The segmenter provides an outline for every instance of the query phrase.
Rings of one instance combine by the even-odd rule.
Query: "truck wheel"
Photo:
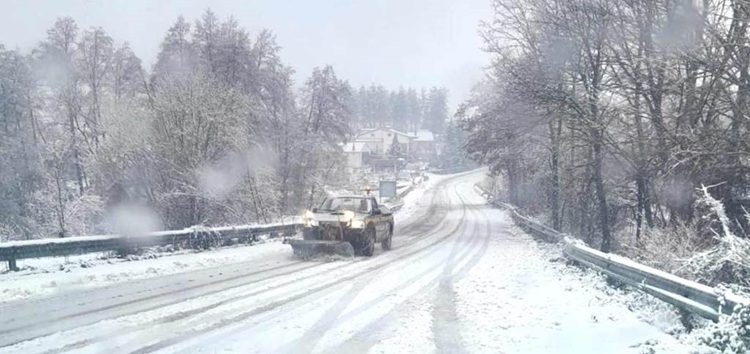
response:
[[[370,257],[374,254],[375,246],[375,233],[373,228],[369,228],[365,230],[364,239],[362,245],[362,255]]]
[[[393,230],[393,226],[389,224],[389,229],[388,236],[384,239],[381,242],[381,246],[383,250],[390,250],[392,245]]]

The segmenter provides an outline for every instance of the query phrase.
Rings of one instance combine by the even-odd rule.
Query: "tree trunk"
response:
[[[515,206],[521,207],[519,198],[518,193],[516,165],[515,159],[511,159],[511,160],[507,168],[508,180],[508,184],[509,194],[510,203]]]
[[[69,132],[71,136],[71,148],[73,155],[75,168],[78,187],[79,191],[79,195],[83,195],[85,191],[84,182],[84,175],[83,170],[82,163],[80,159],[80,154],[78,149],[76,129],[75,124],[75,114],[73,111],[72,104],[68,103]]]
[[[602,152],[601,132],[597,130],[594,136],[594,140],[592,145],[593,155],[593,169],[595,189],[598,207],[599,220],[602,238],[600,250],[604,252],[611,252],[611,236],[609,227],[608,208],[605,191],[602,170],[603,150]]]
[[[560,144],[560,138],[562,127],[562,119],[558,118],[549,123],[551,146],[551,186],[550,205],[553,227],[556,231],[561,231],[562,225],[560,210],[560,175],[559,166]]]
[[[649,181],[646,174],[647,168],[647,152],[645,146],[645,142],[641,114],[641,103],[642,85],[637,76],[634,89],[634,107],[635,111],[634,118],[636,130],[637,150],[635,179],[636,185],[637,202],[636,223],[636,243],[640,243],[640,239],[642,224],[644,217],[649,228],[654,226],[648,187]],[[635,70],[640,70],[640,66]]]
[[[55,179],[57,199],[57,211],[59,231],[59,236],[64,237],[66,233],[65,224],[66,226],[65,213],[65,206],[63,194],[64,193],[63,186],[63,174],[61,166],[55,166]],[[64,162],[60,161],[59,163],[61,164]]]

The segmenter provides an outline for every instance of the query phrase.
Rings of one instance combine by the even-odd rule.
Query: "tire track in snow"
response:
[[[368,350],[377,343],[377,339],[373,340],[373,337],[382,332],[390,325],[396,322],[398,318],[407,314],[403,307],[415,298],[435,290],[439,280],[437,277],[422,287],[416,292],[397,304],[386,314],[374,320],[367,326],[361,329],[347,340],[334,348],[327,349],[326,352],[336,353],[358,351],[364,352]],[[458,280],[464,277],[468,271],[476,265],[486,253],[492,233],[491,223],[484,213],[482,213],[486,222],[485,234],[479,249],[471,255],[471,260],[462,266],[456,273],[454,277]],[[469,255],[471,249],[475,246],[477,242],[472,242],[465,253],[459,258],[466,259]],[[352,313],[341,319],[344,321],[359,313],[356,310]],[[370,303],[362,306],[363,310],[369,307]],[[416,277],[409,279],[409,282],[414,281]],[[424,275],[429,272],[425,272],[419,276]]]
[[[340,316],[355,298],[366,288],[370,281],[383,271],[384,267],[377,271],[357,280],[352,284],[351,288],[332,305],[328,309],[308,331],[301,337],[284,346],[284,348],[276,351],[282,353],[307,353],[311,352],[329,329],[335,326]]]
[[[186,311],[180,311],[154,320],[148,323],[140,324],[126,328],[119,328],[98,336],[69,344],[64,347],[58,349],[45,352],[45,354],[59,353],[80,348],[97,343],[110,340],[114,336],[126,334],[141,330],[147,325],[162,325],[174,322],[198,315],[227,304],[242,300],[291,285],[319,276],[323,273],[339,270],[358,265],[360,262],[348,262],[339,267],[335,268],[322,270],[321,272],[311,274],[258,290],[231,297],[205,306]],[[277,274],[257,280],[253,283],[257,283],[324,265],[328,263],[321,263],[313,266],[280,274]],[[233,289],[240,286],[233,286],[219,291],[208,293],[207,295],[222,291]],[[423,235],[418,235],[409,238],[410,241]],[[432,229],[440,229],[441,223]],[[157,307],[155,307],[141,312],[153,310]],[[410,243],[405,246],[413,246]],[[174,301],[177,303],[182,301]]]
[[[344,316],[336,318],[324,318],[327,316],[322,316],[320,320],[307,331],[305,335],[316,336],[320,339],[326,333],[329,328],[322,324],[330,324],[335,325],[340,322],[346,322],[358,314],[366,311],[384,300],[393,292],[412,285],[414,281],[429,273],[434,272],[434,270],[430,269],[402,284],[397,289],[393,289],[388,293],[374,299],[346,313]],[[459,220],[459,224],[445,235],[427,245],[422,247],[425,252],[421,252],[417,255],[398,259],[391,263],[385,264],[386,268],[380,268],[379,273],[389,267],[400,267],[401,262],[411,264],[423,258],[426,258],[439,250],[438,245],[454,235],[456,230],[464,224],[465,208],[462,204],[463,215]],[[263,318],[256,318],[253,324],[249,326],[244,326],[236,331],[253,331],[252,328],[267,325]],[[287,351],[304,352],[298,348],[294,348],[294,345],[285,345],[282,349],[274,350],[274,352],[283,352]],[[354,299],[354,295],[339,304],[335,307],[342,308],[346,308]],[[275,313],[268,313],[263,315],[268,319],[272,319],[278,317]],[[281,314],[287,314],[299,311],[299,307],[295,307]],[[339,288],[331,288],[326,290],[327,293],[334,292]],[[231,335],[235,331],[228,333],[222,333],[222,335]],[[436,229],[442,230],[444,228],[439,225]],[[437,234],[431,234],[430,238],[437,236]],[[190,352],[190,350],[185,350],[182,352]],[[322,293],[320,298],[325,297]],[[329,315],[335,312],[328,312]],[[392,252],[383,255],[392,254]],[[452,204],[450,200],[447,201]]]
[[[453,284],[452,273],[456,264],[456,254],[457,248],[455,244],[444,267],[438,283],[437,291],[432,303],[432,324],[431,328],[436,346],[439,352],[444,353],[464,353],[456,307],[456,296]]]
[[[302,277],[293,279],[282,283],[266,287],[265,288],[240,295],[230,297],[208,305],[185,311],[180,311],[155,319],[152,321],[125,328],[117,328],[113,330],[95,337],[69,344],[64,347],[49,351],[43,353],[47,354],[60,353],[75,349],[82,348],[93,344],[110,340],[115,336],[127,334],[141,330],[147,325],[164,325],[198,315],[227,304],[255,296],[287,286],[296,283],[300,281],[309,279],[320,275],[320,273],[314,273]],[[268,280],[274,279],[281,276],[296,273],[296,271],[272,276],[266,278],[257,280],[256,282],[262,282]],[[231,288],[226,288],[225,290],[231,290]],[[320,267],[326,263],[321,263]]]
[[[405,252],[411,248],[420,247],[419,250],[429,249],[433,245],[441,241],[440,238],[427,245],[423,245],[422,239],[426,241],[432,238],[432,237],[425,239],[421,237],[423,235],[418,235],[410,238],[408,240],[419,238],[417,241],[408,243],[403,247],[398,247],[394,251],[396,252],[388,252],[379,257],[371,259],[383,262],[383,261],[390,257],[390,258],[399,257],[399,250]],[[438,215],[442,220],[430,230],[429,235],[433,236],[437,235],[434,230],[440,230],[444,228],[442,224],[445,220],[444,216]],[[367,261],[360,262],[352,262],[343,264],[341,267],[325,270],[324,273],[339,270],[346,267],[362,264]],[[124,334],[135,331],[142,330],[141,326],[137,326],[128,331],[123,331],[121,329],[119,334]],[[250,297],[251,296],[239,296],[227,301],[222,303],[228,303]],[[441,209],[450,210],[450,205],[440,205]],[[189,315],[195,315],[206,312],[204,311],[196,311]],[[208,305],[205,309],[206,311],[216,307]],[[305,278],[311,278],[321,274],[314,274]],[[296,283],[299,282],[295,280],[288,283]],[[179,316],[181,319],[188,316]],[[107,340],[111,338],[105,336]],[[139,341],[144,339],[139,337]],[[251,295],[256,295],[259,293],[255,293]],[[289,293],[295,293],[293,291]],[[414,252],[408,253],[413,254]]]
[[[334,286],[354,280],[374,270],[384,268],[392,265],[392,263],[381,262],[351,275],[330,282],[301,293],[296,293],[279,300],[263,305],[241,313],[232,315],[226,313],[227,317],[221,316],[221,320],[208,326],[208,327],[197,331],[189,329],[185,332],[171,338],[147,345],[134,353],[148,353],[163,349],[192,338],[197,335],[208,332],[246,320],[253,317],[276,309],[315,294],[327,291],[332,291],[336,290]],[[452,236],[465,221],[466,206],[462,203],[462,208],[463,214],[457,225],[444,236],[434,240],[427,245],[410,251],[400,257],[398,261],[408,261],[410,257],[421,254],[428,251],[433,251],[435,246],[441,243]],[[393,254],[393,252],[389,252],[384,255]],[[415,244],[411,244],[408,246],[415,246]],[[377,257],[372,260],[378,260]]]
[[[201,291],[202,288],[208,288],[213,285],[250,278],[266,273],[288,268],[304,263],[302,262],[294,262],[257,271],[228,277],[208,282],[158,293],[135,299],[115,303],[57,317],[47,318],[41,323],[35,322],[6,329],[0,330],[0,348],[39,338],[56,332],[60,329],[66,329],[64,323],[75,321],[75,327],[83,326],[113,317],[103,312],[123,310],[117,313],[117,317],[125,316],[156,309],[178,303],[190,299],[179,296],[186,291],[196,290],[200,293],[192,297],[204,296],[228,290],[242,285],[235,285],[218,289]],[[282,274],[290,274],[322,265],[314,264],[312,265],[305,265],[299,269],[295,268]],[[50,328],[43,325],[55,325]],[[135,306],[128,310],[128,306]],[[137,304],[146,304],[141,307]],[[150,306],[147,302],[153,302]]]
[[[264,293],[291,285],[295,285],[301,281],[317,277],[324,273],[335,271],[362,264],[359,262],[348,262],[339,267],[324,270],[318,273],[310,274],[300,278],[296,278],[282,283],[259,290],[231,297],[211,304],[187,311],[179,311],[175,313],[161,317],[147,323],[143,323],[125,328],[116,328],[104,334],[99,335],[95,337],[69,344],[61,348],[45,352],[46,353],[58,353],[81,348],[98,343],[109,341],[116,336],[120,336],[142,330],[148,325],[162,325],[171,323],[201,314],[224,305],[250,298]],[[258,280],[256,283],[286,275],[297,272],[290,272]],[[413,243],[410,243],[400,250],[413,246]],[[439,224],[433,229],[440,229],[443,224]],[[321,263],[316,266],[327,265],[327,263]],[[392,255],[388,253],[382,256]],[[415,236],[414,238],[419,238],[419,236]],[[428,245],[425,248],[432,246]]]
[[[278,352],[287,353],[285,352],[306,353],[311,352],[315,347],[323,338],[327,332],[339,323],[344,323],[354,317],[363,312],[368,310],[377,305],[393,294],[410,286],[428,274],[435,271],[432,269],[428,269],[415,276],[410,278],[391,289],[386,293],[355,308],[348,312],[342,317],[339,316],[355,298],[356,296],[367,284],[366,282],[375,277],[375,275],[370,276],[365,280],[358,280],[353,287],[357,289],[356,293],[351,291],[344,295],[332,308],[334,311],[329,310],[314,324],[310,327],[302,337],[283,347]],[[455,235],[460,229],[465,227],[466,206],[459,194],[455,194],[461,201],[462,215],[460,219],[459,226],[453,232],[449,233],[449,237]],[[437,251],[437,247],[431,247],[434,249],[428,253],[424,254],[420,258],[425,257]],[[452,204],[449,199],[447,204]],[[414,263],[413,259],[408,263]]]
[[[454,247],[443,269],[433,301],[431,314],[432,318],[432,324],[431,328],[438,352],[447,353],[466,353],[461,334],[459,317],[456,309],[457,303],[457,298],[454,283],[455,276],[454,271],[459,261],[456,258],[457,248],[454,243]],[[473,259],[472,266],[477,263],[488,247],[491,222],[485,217],[487,224],[487,231],[485,232],[484,243],[481,249],[481,255]],[[466,268],[464,272],[469,270],[471,268]]]

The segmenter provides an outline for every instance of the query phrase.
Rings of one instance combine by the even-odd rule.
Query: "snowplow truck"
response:
[[[379,206],[375,198],[368,196],[338,196],[326,198],[319,207],[306,211],[303,216],[303,239],[287,240],[296,255],[303,258],[309,258],[324,254],[333,254],[347,256],[361,255],[366,256],[372,256],[377,243],[380,243],[383,250],[390,250],[392,241],[394,224],[392,212],[386,206]]]

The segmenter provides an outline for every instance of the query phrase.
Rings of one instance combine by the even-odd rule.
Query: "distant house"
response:
[[[354,141],[354,142],[345,143],[341,145],[343,151],[347,159],[347,168],[354,171],[362,169],[364,164],[365,156],[367,154],[371,151],[371,147],[365,142]]]
[[[370,153],[379,154],[382,147],[382,142],[380,139],[358,138],[355,137],[354,142],[362,144],[362,150]]]
[[[411,149],[411,158],[417,160],[427,160],[436,155],[438,152],[435,136],[431,131],[422,129],[412,134]]]
[[[354,139],[355,142],[363,142],[370,148],[372,153],[382,155],[387,155],[392,149],[392,145],[395,143],[399,144],[397,150],[401,152],[404,156],[409,156],[411,141],[415,138],[411,135],[391,128],[376,128],[372,129],[364,129],[359,132]]]
[[[347,157],[347,167],[353,170],[359,170],[366,166],[377,169],[392,168],[399,166],[408,161],[430,161],[438,152],[438,148],[434,134],[427,130],[419,130],[413,133],[406,133],[390,128],[361,129],[354,137],[352,142],[341,144],[343,151]]]

